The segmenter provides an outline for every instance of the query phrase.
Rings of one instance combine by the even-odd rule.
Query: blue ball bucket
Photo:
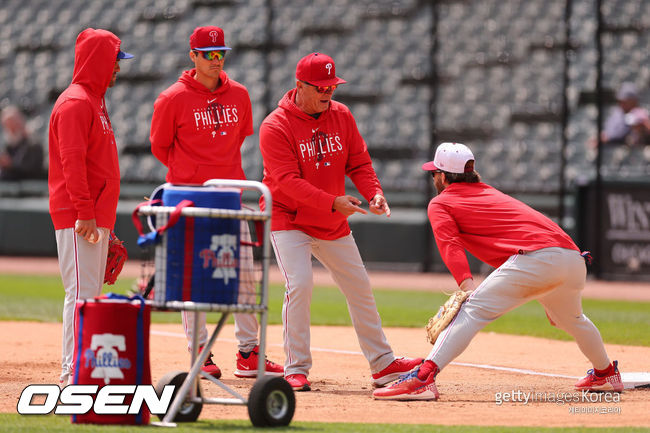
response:
[[[186,301],[222,304],[237,304],[238,294],[240,243],[240,219],[202,218],[181,217],[177,223],[168,229],[164,236],[163,246],[166,257],[165,279],[164,290],[158,290],[155,297],[156,301]],[[163,206],[175,206],[183,200],[191,200],[196,208],[230,209],[241,210],[241,195],[239,190],[209,187],[165,186],[162,196]]]

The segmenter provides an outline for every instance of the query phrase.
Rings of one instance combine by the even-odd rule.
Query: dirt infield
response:
[[[480,333],[461,356],[438,376],[438,387],[442,397],[436,402],[389,402],[372,400],[368,365],[361,354],[353,329],[346,327],[312,327],[312,348],[314,365],[310,375],[313,392],[297,393],[297,407],[294,420],[334,422],[496,425],[519,426],[650,426],[650,390],[625,391],[618,401],[612,401],[612,394],[596,394],[586,397],[572,390],[575,377],[583,375],[590,366],[573,342],[564,342],[528,337]],[[34,383],[53,383],[58,379],[61,338],[61,325],[56,323],[0,322],[0,329],[3,335],[0,345],[0,412],[15,412],[18,398],[24,386]],[[171,370],[188,370],[189,364],[184,334],[180,325],[153,324],[151,335],[152,374],[154,382]],[[449,275],[369,273],[375,287],[400,287],[413,290],[447,290],[455,284]],[[243,395],[248,394],[253,381],[234,378],[236,344],[232,326],[226,326],[213,348],[216,362],[224,372],[223,381]],[[589,281],[584,296],[599,298],[649,300],[650,285],[637,283],[613,283]],[[422,329],[385,328],[386,334],[397,356],[425,356],[430,350]],[[621,372],[648,371],[649,347],[607,345],[609,354],[620,361]],[[0,273],[56,274],[58,270],[55,260],[0,257]],[[242,406],[205,405],[201,414],[203,419],[248,419],[246,408]],[[268,326],[268,357],[280,363],[284,359],[281,344],[281,326]],[[211,397],[226,395],[214,385],[203,383],[205,395]],[[139,264],[131,262],[125,271],[124,278],[139,275]],[[529,401],[505,401],[504,395],[520,396],[532,391]],[[317,269],[316,280],[318,284],[332,284],[327,274]],[[277,271],[272,266],[271,281],[280,281]]]
[[[438,376],[438,387],[442,397],[436,402],[398,402],[374,401],[371,396],[368,365],[361,354],[352,328],[343,327],[312,327],[312,342],[314,365],[310,377],[314,391],[297,393],[297,407],[294,420],[308,421],[378,423],[402,423],[531,426],[644,426],[650,425],[650,390],[625,391],[618,402],[606,401],[605,394],[594,394],[600,401],[580,401],[582,394],[572,392],[573,378],[536,376],[519,372],[494,370],[484,366],[523,369],[563,376],[583,375],[589,366],[573,342],[551,341],[537,338],[481,333],[458,359]],[[0,412],[15,412],[18,398],[22,389],[30,383],[52,383],[58,376],[58,363],[61,333],[59,324],[18,322],[3,322],[0,381]],[[154,324],[151,335],[152,376],[155,381],[172,370],[188,370],[188,358],[181,326]],[[233,326],[227,326],[213,348],[216,363],[223,369],[223,382],[247,396],[253,381],[233,377],[235,346]],[[422,356],[430,349],[421,329],[387,328],[386,333],[397,355]],[[608,345],[609,353],[620,360],[622,371],[647,371],[650,348]],[[248,419],[246,408],[242,406],[205,405],[199,417],[207,419]],[[268,329],[269,357],[275,360],[282,360],[281,328],[271,325]],[[535,392],[529,402],[498,402],[500,393]],[[214,385],[203,383],[205,396],[227,396]],[[480,365],[485,367],[465,366],[459,363]]]

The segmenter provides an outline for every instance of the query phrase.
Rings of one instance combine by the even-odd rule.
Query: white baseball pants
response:
[[[326,267],[346,298],[350,315],[362,352],[368,361],[373,374],[386,368],[395,358],[392,350],[384,334],[367,273],[352,234],[335,240],[323,240],[312,237],[299,230],[272,231],[271,238],[277,261],[286,283],[286,289],[282,313],[284,349],[286,357],[285,364],[285,376],[295,374],[303,374],[307,376],[312,365],[312,359],[310,349],[310,306],[313,288],[312,255]]]
[[[546,248],[537,251],[513,255],[501,266],[492,272],[476,289],[462,306],[457,316],[440,335],[427,358],[432,360],[441,370],[463,352],[475,335],[485,326],[507,312],[534,299],[538,300],[544,307],[549,317],[556,325],[574,337],[580,349],[596,369],[604,369],[610,364],[600,333],[593,323],[583,314],[581,302],[581,292],[584,287],[586,275],[585,261],[578,251],[561,248]]]
[[[62,361],[61,382],[66,383],[73,369],[75,340],[76,331],[75,326],[75,305],[77,300],[90,299],[100,295],[103,284],[109,243],[109,230],[105,228],[98,228],[100,235],[100,241],[94,245],[75,232],[73,228],[55,230],[59,265],[65,293],[63,312]]]
[[[238,302],[242,304],[256,304],[256,282],[260,279],[255,276],[254,268],[253,251],[252,246],[242,246],[240,248],[240,266]],[[255,314],[245,313],[234,313],[235,331],[235,336],[239,342],[238,347],[241,352],[250,352],[258,343],[258,323]],[[197,317],[199,333],[197,340],[199,347],[205,345],[208,339],[208,333],[206,323],[206,312],[196,312],[182,311],[182,320],[185,332],[188,342],[188,351],[192,349],[193,334],[195,317]],[[241,241],[250,242],[251,238],[248,222],[242,220],[240,225],[241,227]]]

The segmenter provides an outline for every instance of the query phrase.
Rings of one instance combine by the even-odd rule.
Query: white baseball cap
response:
[[[621,86],[616,95],[616,99],[620,101],[631,100],[638,100],[639,96],[635,84],[631,82],[623,82]]]
[[[468,147],[463,144],[459,143],[444,142],[437,147],[433,161],[430,161],[422,165],[422,170],[430,171],[441,170],[450,173],[454,173],[461,174],[465,172],[465,167],[467,162],[474,159],[474,155]]]

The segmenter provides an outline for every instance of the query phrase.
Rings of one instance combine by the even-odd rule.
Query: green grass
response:
[[[0,320],[33,320],[55,322],[61,320],[63,291],[59,277],[12,275],[0,275]],[[615,432],[650,433],[650,428],[549,428],[454,426],[423,425],[292,422],[290,427],[272,430],[276,432],[320,433],[325,432],[348,433],[373,433],[378,432],[405,433],[410,432],[421,433],[480,433],[515,432],[520,433],[549,432],[576,433]],[[650,327],[650,302],[605,301],[588,299],[583,302],[585,312],[599,328],[605,341],[609,343],[650,346],[650,337],[647,332]],[[401,291],[382,289],[374,292],[384,326],[421,327],[446,299],[444,294],[413,291]],[[486,327],[486,331],[566,340],[571,338],[549,325],[542,307],[537,302],[531,302],[509,313]],[[105,433],[134,431],[134,427],[124,426],[71,425],[69,417],[55,416],[21,416],[17,414],[0,414],[0,432],[98,432]],[[317,325],[351,325],[345,299],[336,287],[316,287],[312,301],[312,324]],[[181,424],[174,431],[181,433],[219,430],[231,433],[255,431],[249,421],[201,420],[195,423]],[[284,288],[279,285],[272,285],[269,292],[270,323],[281,323],[281,312]],[[180,323],[180,314],[158,312],[153,315],[152,321]],[[105,287],[104,291],[126,293],[131,286],[132,280],[121,279],[115,286]],[[141,427],[137,431],[152,430],[156,427]],[[208,314],[214,318],[218,315]]]
[[[530,433],[534,432],[551,433],[587,433],[610,432],[643,433],[650,433],[650,428],[632,428],[628,427],[616,428],[538,428],[491,426],[484,427],[478,426],[449,426],[427,425],[383,424],[334,423],[301,422],[292,422],[289,427],[269,430],[275,433],[291,432],[296,433],[321,433],[325,432],[348,433],[379,433],[383,432],[398,433],[502,433]],[[71,425],[69,416],[23,416],[15,414],[0,414],[0,432],[53,433],[74,431],[79,432],[122,433],[136,431],[160,431],[160,428],[152,426],[140,427],[127,426]],[[249,421],[213,420],[200,420],[190,424],[180,424],[172,431],[176,433],[184,433],[214,431],[233,433],[261,431],[252,426]]]
[[[58,276],[0,275],[0,320],[33,320],[50,322],[61,321],[63,290]],[[607,343],[644,346],[650,346],[650,302],[635,302],[587,299],[583,301],[584,311],[596,325]],[[419,291],[396,291],[383,289],[374,291],[379,312],[385,327],[423,327],[429,318],[447,298],[445,294]],[[509,334],[524,335],[563,340],[572,339],[566,333],[549,325],[543,309],[539,303],[531,302],[508,313],[486,327],[486,331]],[[351,325],[345,299],[337,288],[327,287],[316,287],[313,294],[311,310],[313,325]],[[269,292],[269,324],[280,324],[284,288],[280,285],[271,285]],[[180,314],[155,312],[151,320],[157,323],[180,323]],[[104,286],[104,292],[126,293],[134,281],[121,278],[115,286]],[[214,321],[219,316],[214,313],[208,315],[209,320]]]

